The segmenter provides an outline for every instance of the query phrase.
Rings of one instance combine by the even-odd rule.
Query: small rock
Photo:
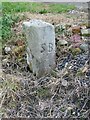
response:
[[[72,48],[70,49],[72,54],[75,55],[77,55],[81,53],[81,49],[79,48]]]
[[[84,51],[84,52],[88,51],[88,44],[84,43],[80,45],[80,49]]]
[[[81,29],[81,32],[82,36],[90,36],[90,28],[86,29]]]
[[[66,87],[68,84],[68,82],[67,81],[63,79],[62,81],[62,85]]]
[[[74,109],[71,107],[66,108],[69,110]]]
[[[87,42],[89,39],[87,36],[82,36],[82,41]]]
[[[70,41],[71,41],[73,47],[79,47],[81,43],[81,39],[80,35],[76,34],[73,34],[71,37]]]
[[[71,113],[74,115],[75,115],[75,112]]]
[[[58,43],[59,46],[66,45],[69,43],[65,40],[59,40]]]
[[[88,70],[86,74],[86,76],[89,76],[90,78],[90,70]]]
[[[71,69],[72,68],[72,64],[71,67],[70,65],[68,69]]]
[[[72,33],[75,34],[79,34],[81,31],[80,26],[75,26],[73,27],[72,28]]]
[[[86,25],[82,25],[81,28],[82,29],[86,29]]]
[[[6,46],[4,49],[4,52],[7,54],[11,52],[11,48]]]
[[[13,55],[17,56],[17,57],[22,55],[24,53],[25,49],[25,45],[21,46],[18,46],[17,48],[17,46],[14,48],[12,50]]]
[[[75,10],[71,10],[70,12],[69,10],[69,14],[75,14],[79,12],[80,11]]]
[[[2,60],[3,63],[7,63],[8,61],[8,59],[6,58]]]
[[[16,45],[21,46],[23,46],[25,44],[23,40],[17,40],[16,43]]]

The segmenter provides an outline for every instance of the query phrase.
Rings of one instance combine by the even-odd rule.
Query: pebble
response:
[[[8,59],[6,58],[2,60],[2,64],[3,62],[4,64],[8,62]]]
[[[66,45],[69,43],[65,40],[59,40],[58,43],[59,46]]]
[[[73,56],[77,55],[81,53],[81,49],[79,48],[72,48],[70,49],[73,55]]]
[[[80,26],[76,26],[72,27],[72,33],[77,34],[81,32]]]
[[[90,33],[90,28],[88,29],[81,29],[81,34],[84,35],[89,35]]]
[[[82,41],[87,42],[89,39],[87,36],[82,36]]]
[[[88,70],[86,74],[86,76],[90,77],[90,70]]]
[[[81,40],[81,36],[78,34],[73,34],[70,39],[70,41],[74,48],[75,47],[79,47],[82,41]]]
[[[67,80],[62,79],[64,80],[62,80],[62,85],[66,87],[68,84]]]
[[[88,50],[88,44],[84,43],[80,45],[80,49],[84,51],[85,52],[89,51]]]
[[[69,110],[74,109],[71,107],[66,108]]]
[[[11,48],[6,46],[4,49],[5,53],[8,54],[11,50]]]
[[[68,14],[75,14],[80,12],[76,10],[72,10],[68,12],[70,13]]]

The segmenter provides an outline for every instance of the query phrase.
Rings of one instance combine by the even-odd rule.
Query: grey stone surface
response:
[[[69,43],[65,40],[59,40],[58,43],[58,45],[67,45]]]
[[[34,19],[36,20],[32,20],[29,22],[24,22],[23,25],[24,30],[26,35],[27,43],[27,62],[32,70],[35,75],[36,73],[36,76],[40,77],[46,74],[47,72],[48,74],[53,67],[54,69],[55,63],[55,35],[54,26],[49,23],[47,23],[41,20],[38,20]]]
[[[86,52],[88,51],[88,44],[83,43],[83,44],[80,45],[80,49]]]
[[[88,29],[82,29],[81,32],[82,35],[86,35],[90,34],[90,28]]]

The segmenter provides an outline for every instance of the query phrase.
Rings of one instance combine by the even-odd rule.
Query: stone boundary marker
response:
[[[35,20],[32,20],[28,22],[24,22],[23,25],[23,29],[26,36],[26,40],[27,56],[27,62],[30,68],[34,74],[38,77],[40,77],[48,73],[50,73],[51,69],[53,69],[55,66],[55,35],[54,26],[52,24],[45,22],[41,20],[33,19]]]

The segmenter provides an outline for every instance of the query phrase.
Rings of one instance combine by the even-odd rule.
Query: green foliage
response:
[[[0,1],[0,40],[1,42],[2,30],[2,3]]]
[[[27,11],[32,12],[37,12],[43,14],[41,13],[54,12],[58,13],[61,12],[66,12],[70,10],[75,9],[75,6],[74,5],[60,4],[51,4],[39,3],[25,2],[14,2],[16,3],[10,2],[4,2],[2,3],[3,9],[3,13],[9,13],[24,12],[29,12]]]
[[[2,42],[0,40],[0,53],[2,49]]]
[[[4,89],[3,88],[14,91],[17,91],[20,87],[17,79],[13,78],[10,78],[10,79],[3,81],[0,85],[0,89]]]
[[[46,88],[41,87],[43,88],[38,88],[37,93],[37,95],[41,98],[43,98],[50,97],[51,93],[50,95],[50,89],[46,87]]]
[[[7,41],[8,38],[9,40],[12,34],[11,27],[14,26],[15,23],[17,22],[19,17],[17,16],[15,16],[11,14],[3,14],[2,21],[2,41],[3,43]]]
[[[58,3],[54,4],[50,4],[50,12],[60,13],[63,12],[69,12],[67,11],[71,10],[75,9],[75,6],[73,5],[61,4],[56,4]]]
[[[2,17],[0,17],[0,39],[1,41],[2,31]]]
[[[42,9],[42,11],[41,9],[39,13],[42,14],[48,13],[49,12],[45,9]]]
[[[23,12],[29,12],[27,11],[32,12],[38,12],[36,11],[40,12],[38,11],[43,8],[42,3],[38,3],[24,2],[14,2],[16,3],[10,2],[5,2],[1,5],[3,5],[3,12],[6,13],[10,13]]]
[[[2,36],[2,42],[4,43],[8,40],[10,39],[13,34],[11,30],[12,27],[14,27],[14,24],[19,21],[19,15],[16,15],[16,13],[25,12],[37,13],[44,14],[49,12],[54,13],[66,12],[70,10],[75,8],[74,6],[65,4],[50,4],[40,3],[24,2],[2,2],[2,6],[0,7],[2,10],[2,21],[1,18],[0,19],[0,23],[2,22],[2,31],[0,31],[0,36]]]

